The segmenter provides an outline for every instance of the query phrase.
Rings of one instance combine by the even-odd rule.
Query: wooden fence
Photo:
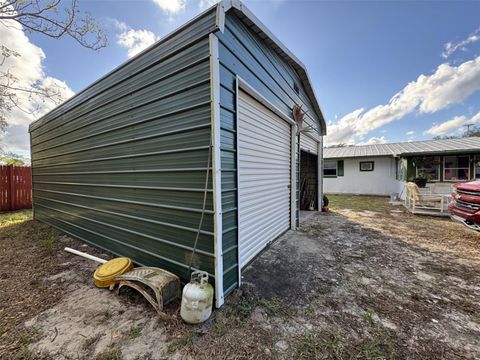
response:
[[[32,194],[31,167],[6,165],[7,166],[0,166],[0,211],[11,211],[26,208],[30,208],[32,205]]]

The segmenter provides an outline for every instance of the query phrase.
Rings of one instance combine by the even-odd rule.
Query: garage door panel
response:
[[[246,236],[258,236],[262,237],[269,236],[269,234],[274,233],[282,234],[285,231],[281,225],[276,224],[268,226],[264,229],[263,229],[257,233],[252,231],[246,234]],[[258,248],[255,243],[250,243],[245,247],[244,254],[243,258],[246,264],[253,259],[254,256],[258,254]]]
[[[250,194],[254,194],[258,196],[258,192],[262,192],[266,195],[272,193],[278,193],[279,189],[273,186],[271,186],[275,184],[272,180],[272,183],[268,184],[264,184],[264,183],[263,179],[262,182],[258,181],[258,183],[253,182],[250,185],[243,187],[242,194],[242,200]],[[278,184],[282,184],[279,180]]]
[[[274,138],[270,139],[269,142],[276,143],[280,142],[281,140],[289,137],[289,134],[284,132],[284,129],[274,126],[265,126],[259,125],[258,121],[267,121],[265,117],[256,118],[255,122],[245,122],[251,127],[248,130],[240,129],[240,132],[246,131],[250,132],[250,136],[256,136],[258,140],[261,136],[261,134],[266,133],[270,133],[274,132],[278,135]],[[246,116],[254,116],[256,115],[251,115],[243,114]],[[252,131],[256,131],[256,133],[252,133]]]
[[[289,134],[278,133],[282,130],[275,128],[267,128],[256,126],[256,124],[249,123],[250,129],[245,133],[241,128],[239,133],[248,134],[258,140],[264,141],[262,134],[265,133],[275,133],[280,135],[270,139],[265,144],[272,145],[276,145],[282,147],[283,145],[283,141],[290,138]],[[256,121],[264,121],[264,119],[259,119]]]
[[[238,155],[239,237],[239,247],[240,267],[244,266],[270,242],[289,229],[290,225],[291,133],[290,125],[263,105],[246,94],[240,91],[239,95],[238,118]]]
[[[267,196],[262,196],[262,200],[263,200],[260,204],[253,195],[249,197],[244,197],[242,200],[244,206],[250,206],[253,208],[255,205],[261,205],[261,207],[259,206],[257,211],[253,210],[248,214],[244,214],[244,219],[250,218],[252,214],[258,213],[266,218],[269,210],[276,212],[276,205],[278,197],[278,194],[271,194]],[[288,195],[290,194],[285,194]]]
[[[278,150],[279,151],[283,150],[280,148],[276,151],[269,148],[259,149],[243,148],[243,154],[245,163],[258,161],[258,159],[267,159],[270,161],[279,161],[283,164],[284,162],[289,160],[291,158],[282,154],[278,154]]]
[[[273,116],[278,116],[271,111],[265,108],[264,107],[264,112],[254,108],[258,102],[254,100],[248,103],[248,105],[240,104],[240,111],[248,117],[244,121],[255,127],[259,130],[274,131],[279,131],[279,137],[286,134],[284,126],[282,124],[269,122],[269,118]]]
[[[252,143],[248,144],[248,148],[252,149],[265,148],[277,151],[281,151],[283,149],[285,141],[290,139],[290,136],[283,139],[279,138],[278,140],[274,139],[270,139],[267,141],[265,141],[264,137],[250,132],[241,132],[240,130],[240,135],[249,136],[254,140],[257,140],[258,143]],[[264,132],[260,129],[254,130],[252,126],[251,131]]]
[[[316,155],[318,152],[318,145],[317,141],[316,141],[307,135],[301,132],[300,137],[300,149]]]
[[[245,107],[241,107],[240,110],[248,119],[245,119],[245,123],[248,123],[252,129],[257,130],[258,134],[274,132],[278,135],[271,140],[276,142],[278,138],[289,138],[289,132],[285,130],[284,126],[281,124],[268,122],[272,116],[277,116],[272,112],[266,113],[256,112],[252,112],[245,109]],[[257,106],[255,105],[248,105],[251,106]],[[240,131],[244,131],[241,128]]]
[[[268,117],[262,116],[258,116],[258,114],[251,113],[251,114],[244,113],[246,117],[247,116],[256,116],[256,118],[255,122],[248,121],[248,124],[259,133],[269,133],[273,132],[278,133],[278,138],[283,138],[287,137],[288,133],[285,133],[283,129],[279,126],[266,126],[258,121],[267,121]],[[275,138],[271,140],[274,142],[279,141]]]
[[[259,210],[253,211],[249,214],[245,216],[244,221],[255,221],[258,217],[262,217],[262,221],[264,221],[263,227],[255,228],[244,229],[244,233],[247,237],[248,235],[254,232],[255,236],[260,236],[262,232],[270,227],[274,226],[278,226],[283,227],[284,224],[275,220],[278,218],[278,213],[275,206],[271,207],[273,206],[263,207]],[[274,237],[265,243],[267,243],[275,239]],[[278,235],[282,232],[281,230]],[[287,228],[283,229],[286,230]]]

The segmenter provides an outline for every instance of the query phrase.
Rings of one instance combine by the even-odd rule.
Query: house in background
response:
[[[352,194],[379,195],[388,196],[392,194],[399,194],[402,198],[405,194],[404,189],[406,182],[418,178],[425,178],[433,193],[444,194],[449,194],[453,183],[476,179],[480,179],[480,137],[470,137],[466,138],[383,144],[324,148],[323,152],[324,160],[323,172],[324,192],[334,194]]]
[[[304,66],[240,1],[220,2],[114,70],[30,125],[34,217],[75,238],[85,241],[119,255],[130,257],[137,264],[164,268],[187,280],[189,265],[208,272],[215,287],[216,306],[222,306],[225,297],[240,285],[242,269],[272,241],[289,229],[297,228],[299,215],[299,176],[308,177],[317,188],[308,190],[316,203],[321,199],[321,179],[316,171],[321,160],[322,138],[326,131],[325,122]],[[296,105],[306,112],[301,129],[294,120],[293,109]]]

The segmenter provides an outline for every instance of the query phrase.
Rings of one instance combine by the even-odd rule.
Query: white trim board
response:
[[[221,133],[220,126],[220,71],[218,45],[218,38],[213,34],[209,34],[211,90],[211,124],[212,166],[213,202],[214,208],[214,242],[215,264],[215,303],[217,308],[223,305],[224,301],[223,276],[223,248],[222,233],[223,229],[222,220],[222,208],[221,161],[220,137]]]

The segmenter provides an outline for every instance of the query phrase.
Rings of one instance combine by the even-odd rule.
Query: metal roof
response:
[[[438,140],[419,141],[398,143],[382,144],[351,146],[324,148],[323,152],[324,158],[345,158],[364,157],[387,156],[395,156],[419,154],[435,154],[444,153],[467,152],[480,151],[480,137],[470,137],[466,138],[462,138]]]

